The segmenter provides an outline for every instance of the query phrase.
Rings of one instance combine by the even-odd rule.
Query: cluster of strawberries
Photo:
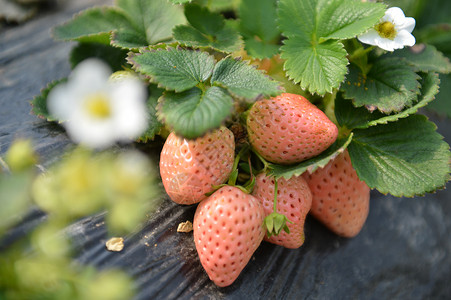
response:
[[[289,248],[299,248],[304,242],[304,225],[306,216],[309,212],[337,234],[346,237],[353,237],[360,231],[368,215],[370,188],[360,180],[352,166],[348,152],[344,151],[324,167],[310,174],[306,172],[300,176],[294,176],[289,179],[271,177],[263,172],[256,176],[251,194],[237,186],[224,184],[234,171],[235,151],[234,134],[224,126],[214,131],[194,140],[187,140],[172,133],[167,138],[160,157],[160,172],[165,189],[171,199],[180,204],[198,204],[193,223],[194,240],[202,265],[213,282],[220,287],[231,285],[239,275],[263,240]],[[293,164],[317,156],[337,140],[338,128],[324,113],[302,96],[286,93],[274,98],[258,100],[249,111],[246,124],[249,142],[255,152],[269,162],[280,164]],[[264,220],[274,213],[285,216],[287,221],[283,231],[272,234],[272,229],[278,219]]]

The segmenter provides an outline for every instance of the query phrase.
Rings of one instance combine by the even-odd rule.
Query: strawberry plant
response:
[[[272,232],[277,222],[277,235],[266,239],[293,248],[303,245],[303,225],[311,192],[312,196],[312,214],[338,234],[347,237],[356,236],[364,224],[368,211],[370,189],[400,197],[414,197],[443,188],[450,179],[450,147],[436,131],[436,125],[420,112],[433,101],[439,90],[439,75],[451,73],[451,62],[436,47],[426,43],[435,31],[425,32],[416,40],[411,34],[416,22],[400,10],[379,2],[351,0],[264,0],[216,1],[116,0],[115,6],[90,8],[53,30],[56,39],[77,42],[69,58],[75,70],[84,59],[95,57],[104,59],[114,71],[125,70],[147,86],[147,128],[136,141],[149,144],[165,141],[160,160],[160,172],[165,189],[170,198],[181,204],[199,203],[194,221],[194,240],[202,263],[211,279],[219,286],[229,285],[236,279],[263,238],[263,225]],[[35,114],[50,121],[68,122],[48,110],[47,101],[58,86],[72,81],[70,76],[51,83],[32,103]],[[108,118],[109,108],[106,100],[96,94],[90,109],[97,117]],[[264,221],[261,204],[268,200],[275,213]],[[287,195],[296,195],[297,203],[288,204]],[[304,192],[303,178],[307,179],[310,188]],[[244,210],[233,207],[238,198]],[[249,194],[256,177],[257,181],[253,196]],[[262,177],[271,184],[262,188]],[[227,259],[242,251],[243,256]],[[240,189],[234,185],[245,185],[247,189]],[[243,219],[243,226],[233,225]]]

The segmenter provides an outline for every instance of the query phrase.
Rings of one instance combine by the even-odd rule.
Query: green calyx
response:
[[[280,234],[282,230],[289,234],[290,232],[288,225],[287,227],[287,222],[293,223],[293,222],[289,220],[286,216],[277,212],[277,198],[278,186],[277,181],[278,180],[274,179],[274,197],[273,212],[264,218],[264,226],[266,226],[268,238],[269,237],[273,236],[272,235],[276,236]]]

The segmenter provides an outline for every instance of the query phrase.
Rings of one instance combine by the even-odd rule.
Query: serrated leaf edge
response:
[[[348,66],[350,63],[348,59],[347,59],[345,54],[344,59],[345,57],[347,62],[346,65],[346,71],[343,75],[341,81],[337,81],[334,86],[333,86],[329,89],[323,90],[325,91],[311,90],[310,88],[311,84],[309,84],[305,86],[302,85],[302,80],[296,81],[297,80],[287,73],[289,71],[286,66],[288,59],[283,57],[283,49],[285,45],[285,44],[280,47],[281,55],[281,59],[282,57],[285,61],[283,65],[283,70],[286,74],[287,78],[295,84],[300,86],[301,89],[310,93],[314,95],[315,94],[321,96],[323,96],[328,93],[332,93],[334,89],[339,89],[341,85],[345,80],[347,75],[349,74],[349,70]],[[342,50],[343,48],[346,53],[348,53],[347,52],[343,44],[338,40],[336,40],[336,43],[340,45]],[[287,38],[288,39],[297,37],[297,35],[293,35],[289,36],[286,36]]]
[[[359,105],[355,103],[356,99],[349,96],[347,96],[347,94],[346,90],[341,90],[343,94],[343,98],[346,99],[351,100],[354,107],[364,107],[369,111],[371,112],[377,109],[379,111],[382,113],[387,114],[387,115],[394,112],[397,113],[401,113],[403,110],[413,106],[405,106],[403,107],[399,110],[385,111],[374,105],[364,105],[366,104]],[[421,84],[418,80],[422,78],[415,72],[414,68],[412,68],[412,70],[416,75],[416,90],[413,96],[417,96],[421,94]],[[386,58],[384,59],[395,60],[400,60],[398,59],[393,57],[391,58]],[[347,84],[355,84],[349,81],[348,80]],[[415,98],[413,97],[408,101],[411,101]],[[413,67],[410,64],[409,63],[409,67]],[[349,67],[348,70],[347,74],[349,74]],[[346,77],[345,79],[342,83],[346,81]]]
[[[130,52],[127,57],[126,60],[132,67],[133,70],[138,73],[145,77],[149,82],[157,85],[157,87],[167,91],[183,92],[184,90],[171,89],[161,84],[151,75],[145,74],[138,70],[140,68],[140,64],[136,62],[133,58],[137,56],[143,55],[144,53],[160,51],[176,51],[180,50],[193,51],[204,52],[211,56],[214,60],[216,65],[216,60],[212,55],[207,52],[200,49],[189,49],[183,46],[178,42],[169,44],[161,43],[143,48],[139,48],[139,53],[134,52]]]
[[[278,93],[273,95],[267,94],[269,95],[260,94],[253,98],[252,99],[248,98],[238,95],[231,90],[225,85],[220,82],[217,81],[211,82],[212,87],[213,86],[217,86],[225,89],[231,94],[234,99],[247,100],[251,100],[251,102],[254,102],[264,97],[273,97],[285,91],[284,87],[278,81],[274,79],[266,73],[265,72],[264,70],[258,69],[257,65],[253,64],[250,60],[244,59],[240,57],[233,57],[231,53],[230,55],[226,56],[216,63],[214,70],[213,68],[213,73],[218,63],[228,58],[244,63],[247,66],[254,68],[255,70],[256,71],[262,75],[270,81],[278,84],[277,89],[279,91]]]
[[[77,38],[71,39],[63,39],[57,38],[55,34],[55,30],[60,27],[64,26],[75,20],[77,18],[86,13],[91,11],[100,10],[104,11],[108,9],[113,10],[122,14],[124,14],[125,13],[121,9],[117,7],[104,5],[105,6],[96,6],[86,9],[74,14],[71,19],[68,20],[63,23],[56,26],[51,29],[50,34],[53,39],[61,41],[76,41],[84,37],[92,37],[101,34],[110,34],[115,31],[115,30],[96,33],[94,34],[84,35]],[[110,37],[110,44],[111,42],[111,35]]]

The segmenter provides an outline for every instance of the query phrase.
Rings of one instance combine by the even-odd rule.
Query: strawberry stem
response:
[[[277,236],[283,229],[287,234],[288,232],[289,235],[290,231],[287,225],[287,222],[292,223],[285,215],[278,213],[277,212],[277,203],[278,185],[277,180],[274,176],[274,197],[273,212],[264,218],[264,223],[267,229],[267,234],[269,238],[273,235]]]
[[[338,122],[335,115],[335,101],[337,94],[338,90],[334,89],[332,93],[326,94],[323,99],[324,107],[324,112],[329,119],[336,125],[339,126]]]
[[[273,211],[275,213],[277,213],[277,201],[278,185],[277,180],[274,176],[274,194]]]
[[[260,172],[266,173],[268,168],[270,168],[270,166],[268,162],[256,151],[253,151],[262,163],[263,163],[264,167],[262,171]]]
[[[249,150],[249,146],[248,145],[244,145],[246,146],[243,146],[237,155],[236,155],[232,169],[231,175],[229,176],[228,185],[235,186],[236,186],[236,182],[238,177],[238,167],[241,157],[245,152]]]

